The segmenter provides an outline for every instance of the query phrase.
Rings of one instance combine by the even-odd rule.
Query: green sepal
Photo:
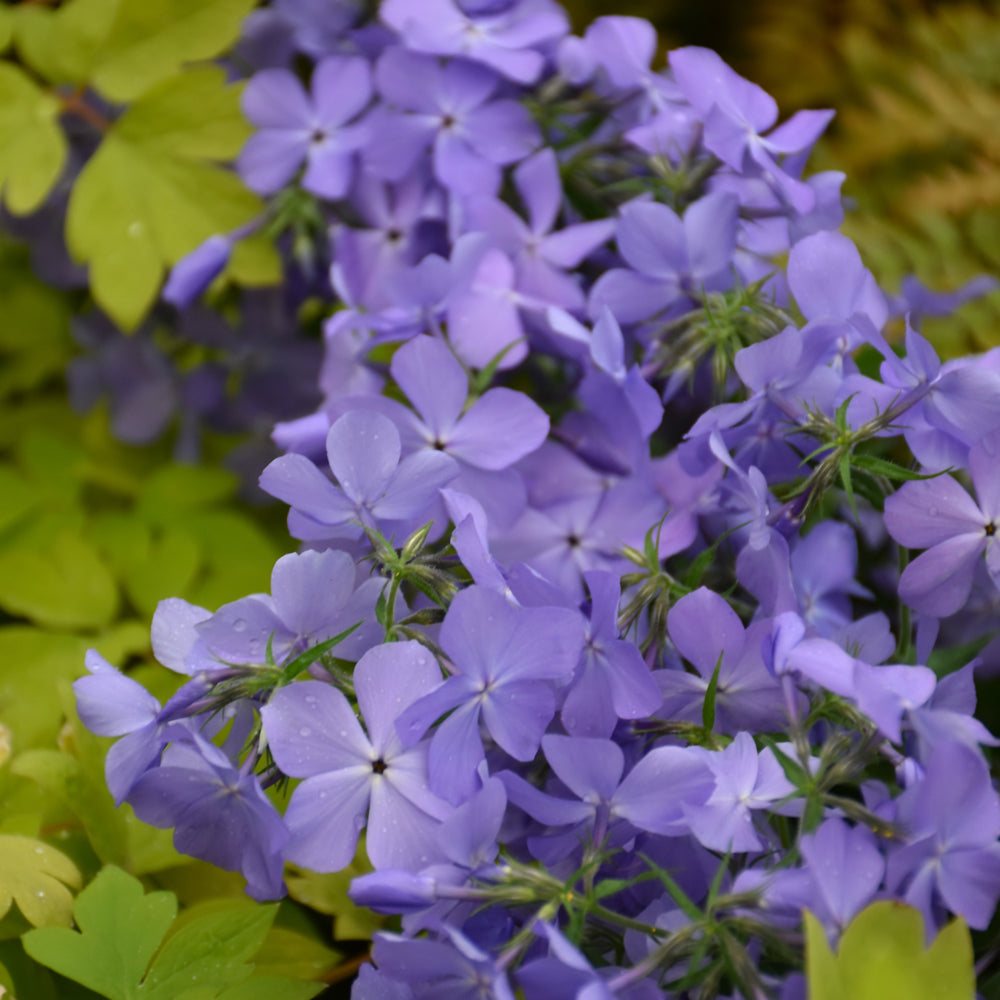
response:
[[[335,636],[320,643],[302,653],[282,668],[283,674],[283,682],[288,684],[324,655],[356,630],[363,622],[359,621]]]
[[[893,482],[898,482],[924,480],[936,478],[951,471],[950,467],[934,473],[924,474],[906,468],[891,461],[866,453],[855,453],[852,457],[852,465],[867,472],[885,477]]]
[[[719,675],[723,656],[723,652],[720,652],[709,683],[706,692],[702,710],[702,724],[707,734],[712,732],[715,722],[715,709]]]

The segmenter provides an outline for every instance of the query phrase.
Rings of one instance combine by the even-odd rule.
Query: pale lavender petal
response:
[[[591,291],[588,303],[588,313],[595,318],[607,307],[619,322],[625,324],[637,322],[650,317],[664,309],[679,297],[679,281],[674,277],[664,279],[652,278],[627,269],[611,269],[600,276]]]
[[[159,736],[162,730],[153,723],[121,737],[109,748],[105,761],[105,780],[116,805],[120,806],[130,794],[140,777],[158,761],[167,738]],[[84,720],[89,729],[93,727]]]
[[[989,434],[972,447],[969,454],[968,469],[977,493],[980,507],[984,516],[983,520],[995,523],[1000,519],[1000,437],[996,434]]]
[[[847,698],[854,695],[854,658],[830,640],[815,638],[809,638],[797,643],[788,653],[785,664],[788,669],[795,670],[810,680],[830,691]]]
[[[540,241],[539,252],[544,259],[555,266],[566,269],[577,267],[583,259],[614,236],[617,226],[615,220],[609,219],[582,223],[572,225],[546,236]]]
[[[336,141],[327,141],[310,145],[307,157],[307,166],[301,181],[302,187],[311,193],[323,198],[334,200],[342,198],[348,193],[354,172],[354,151],[346,150]]]
[[[498,285],[493,289],[479,290],[456,297],[448,310],[448,336],[460,358],[469,366],[482,370],[504,352],[499,368],[503,370],[516,366],[526,357],[528,348],[524,341],[525,335],[516,306],[503,286]],[[495,251],[508,265],[501,264],[496,260],[486,262],[490,271],[497,270],[513,279],[513,269],[501,251]]]
[[[417,641],[404,641],[377,646],[366,652],[353,671],[357,700],[374,748],[381,755],[388,747],[400,744],[394,721],[407,707],[436,688],[441,682],[441,674],[433,655]]]
[[[823,318],[848,319],[855,313],[865,313],[877,329],[881,329],[888,316],[887,304],[872,275],[864,266],[856,247],[847,237],[831,232],[820,232],[800,240],[790,251],[787,270],[789,286],[802,312],[809,320]]]
[[[931,479],[906,482],[885,501],[885,525],[891,536],[900,544],[910,548],[928,548],[961,534],[972,534],[982,531],[986,518],[966,491],[950,475],[941,475]]]
[[[546,438],[549,430],[549,419],[543,410],[523,393],[498,386],[488,391],[476,401],[461,419],[448,439],[448,453],[479,468],[490,470],[504,469],[539,447]]]
[[[398,350],[393,357],[390,368],[393,377],[435,437],[442,438],[451,431],[460,416],[468,394],[468,377],[457,360],[445,344],[428,336],[420,336],[414,338]]]
[[[803,110],[796,112],[793,116],[770,132],[766,138],[765,143],[772,151],[780,153],[796,153],[811,147],[818,139],[834,116],[835,112],[831,110]]]
[[[620,328],[611,310],[605,307],[594,325],[590,343],[590,355],[596,366],[620,382],[625,377],[624,339]]]
[[[442,79],[443,69],[439,60],[395,44],[384,51],[377,61],[375,69],[375,82],[378,90],[388,103],[408,110],[434,114],[440,110],[440,97],[443,87]]]
[[[439,725],[431,740],[428,756],[428,772],[431,789],[449,801],[456,804],[463,802],[476,790],[477,784],[476,772],[484,756],[479,724],[480,716],[480,704],[473,699],[460,706]]]
[[[369,102],[372,92],[371,72],[367,60],[357,56],[333,56],[319,63],[312,74],[311,87],[319,124],[325,128],[335,128],[355,117]]]
[[[728,192],[717,192],[700,199],[688,207],[682,219],[692,277],[704,282],[729,267],[735,246],[738,218],[739,202],[735,195]]]
[[[482,682],[494,679],[495,665],[501,661],[511,635],[516,631],[520,612],[499,595],[482,587],[470,587],[459,592],[452,601],[440,631],[440,645],[461,673]]]
[[[430,505],[437,497],[439,489],[456,478],[460,469],[451,457],[439,451],[422,451],[411,455],[403,460],[381,496],[370,509],[376,517],[391,520],[401,520],[413,517],[424,517]]]
[[[276,562],[271,575],[272,598],[278,614],[287,628],[299,635],[306,635],[323,626],[333,612],[347,603],[354,590],[355,568],[353,559],[344,552],[337,550],[329,550],[321,552],[311,551],[287,554]]]
[[[294,453],[281,456],[270,463],[261,474],[259,484],[262,490],[291,506],[306,516],[325,525],[341,524],[356,516],[355,506],[320,471],[315,464],[304,456]]]
[[[712,50],[694,45],[670,51],[669,61],[674,77],[684,96],[693,107],[703,115],[708,113],[714,103],[728,115],[745,120],[757,133],[769,128],[777,118],[777,103],[762,88],[739,76]]]
[[[429,786],[428,771],[429,744],[425,742],[412,748],[393,754],[386,761],[388,765],[384,773],[385,777],[392,789],[429,816],[441,822],[454,814],[454,807],[443,798],[434,793]]]
[[[382,495],[399,463],[401,448],[399,433],[391,420],[381,414],[364,410],[352,410],[340,417],[332,426],[327,437],[327,454],[330,467],[344,493],[356,503],[363,503],[374,500]],[[313,516],[317,516],[298,502],[294,506]]]
[[[306,130],[310,128],[313,117],[312,105],[302,85],[295,75],[284,69],[266,69],[256,74],[249,80],[240,97],[240,104],[245,117],[259,129],[287,130],[296,128]]]
[[[690,270],[685,228],[679,217],[666,205],[649,202],[634,202],[626,205],[621,209],[617,235],[618,244],[622,255],[630,266],[645,275],[662,279],[686,273]]]
[[[866,829],[849,827],[840,817],[831,817],[815,833],[802,835],[800,842],[800,849],[830,913],[841,927],[845,926],[858,911],[869,902],[880,885],[885,871],[885,861],[875,842],[874,836]]]
[[[442,69],[437,95],[440,106],[461,112],[468,112],[483,105],[496,89],[499,81],[495,72],[481,64],[463,59],[449,60]]]
[[[366,847],[369,858],[376,868],[396,868],[409,871],[419,871],[445,858],[440,842],[441,822],[430,816],[397,791],[383,776],[377,776],[372,788],[372,796],[366,835]]]
[[[644,18],[627,16],[604,16],[596,19],[587,29],[584,37],[589,50],[597,58],[615,87],[625,90],[630,90],[641,85],[654,56],[657,42],[656,30],[650,22]]]
[[[976,565],[985,548],[985,532],[979,535],[965,534],[953,537],[929,549],[907,566],[900,580],[899,593],[903,600],[918,611],[937,617],[945,617],[958,611],[968,598]]]
[[[209,650],[223,662],[232,663],[264,663],[268,640],[273,634],[275,646],[279,648],[293,641],[295,637],[283,624],[272,608],[270,600],[258,597],[247,597],[223,606],[207,620],[197,626],[197,631]]]
[[[467,123],[466,136],[471,148],[493,164],[506,164],[523,159],[541,144],[541,135],[536,124],[526,109],[516,101],[500,100],[490,103],[477,110]]]
[[[507,205],[493,197],[481,195],[469,197],[466,204],[466,222],[469,230],[489,234],[490,242],[512,256],[521,252],[531,239],[532,235],[522,218]]]
[[[312,871],[324,873],[338,871],[347,867],[354,858],[360,831],[364,826],[374,776],[369,763],[346,769],[319,774],[304,781],[294,792],[285,815],[285,822],[291,834],[285,853],[288,860]]]
[[[260,712],[269,747],[279,768],[286,774],[293,777],[306,778],[334,771],[364,767],[370,772],[373,750],[345,696],[330,685],[317,681],[302,681],[278,689]]]
[[[669,836],[686,834],[689,830],[683,808],[685,804],[699,804],[705,802],[713,789],[714,781],[703,755],[688,748],[674,747],[658,747],[648,752],[624,779],[614,797],[613,813],[625,819],[640,829]]]
[[[500,169],[475,151],[464,136],[451,131],[441,132],[435,141],[433,155],[435,176],[445,186],[457,194],[468,196],[473,195],[493,195],[499,186],[500,178]]]
[[[507,791],[509,801],[538,821],[548,826],[563,826],[581,823],[593,818],[594,807],[586,803],[552,796],[541,791],[513,772],[503,771],[496,776],[502,781]]]
[[[88,656],[88,668],[94,672],[73,682],[77,710],[81,719],[89,730],[101,736],[121,736],[142,728],[154,721],[161,708],[160,704],[141,684],[122,674],[108,664],[106,669],[94,670],[92,657]]]
[[[973,929],[985,930],[990,924],[995,912],[997,898],[1000,893],[1000,853],[996,849],[988,850],[951,850],[941,861],[937,880],[940,893],[949,910],[962,916]]]
[[[178,598],[168,598],[159,602],[153,616],[151,628],[151,640],[154,657],[164,666],[179,673],[190,674],[191,670],[186,663],[187,656],[198,639],[196,626],[210,617],[212,612]]]
[[[739,618],[724,599],[712,591],[702,587],[678,601],[668,613],[667,624],[670,637],[682,655],[706,678],[710,678],[720,660],[736,659],[741,654],[744,644],[744,628]],[[705,628],[709,621],[712,628]]]
[[[541,739],[555,712],[555,698],[550,686],[541,681],[517,681],[499,685],[491,691],[482,706],[483,721],[496,743],[517,760],[528,761],[537,753]]]
[[[978,440],[984,433],[993,432],[1000,426],[1000,373],[979,369],[966,364],[945,370],[924,401],[924,414],[928,422],[953,433],[957,430],[966,442]]]
[[[419,157],[431,144],[436,134],[436,127],[432,121],[423,117],[385,112],[368,118],[369,141],[365,145],[363,152],[364,163],[377,177],[392,181],[401,180],[413,170]]]
[[[547,734],[542,741],[543,752],[556,775],[577,797],[586,800],[595,793],[603,802],[610,802],[620,782],[624,769],[624,755],[620,747],[610,739],[598,739]]]
[[[692,832],[702,845],[716,851],[737,852],[757,851],[762,847],[761,841],[755,830],[750,809],[738,804],[711,802],[705,805],[685,807],[684,813]]]
[[[554,226],[562,202],[562,188],[557,161],[554,151],[546,147],[520,164],[514,171],[514,183],[527,209],[532,232],[536,234],[548,233]]]
[[[305,158],[309,145],[309,131],[300,131],[268,129],[254,133],[247,141],[240,153],[235,166],[248,187],[260,194],[271,194],[279,190],[291,179]]]
[[[583,645],[585,634],[583,618],[578,611],[565,608],[527,608],[520,611],[516,627],[506,637],[502,655],[496,662],[492,677],[508,680],[563,680],[571,674],[577,662]],[[486,591],[492,599],[498,597],[492,592]]]
[[[605,651],[606,662],[605,673],[610,686],[612,703],[615,712],[621,719],[632,719],[648,717],[659,708],[663,700],[658,687],[648,667],[634,644],[623,640],[616,640],[607,644]]]

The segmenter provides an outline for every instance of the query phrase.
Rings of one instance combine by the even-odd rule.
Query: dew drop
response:
[[[309,737],[312,733],[312,729],[309,727],[301,727],[299,730],[299,737]]]
[[[239,632],[244,632],[247,627],[247,622],[243,619],[239,618],[234,621],[233,626],[234,631]]]

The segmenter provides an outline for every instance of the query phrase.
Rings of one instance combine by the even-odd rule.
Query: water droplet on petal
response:
[[[309,727],[301,727],[299,730],[299,736],[304,738],[310,736],[313,730]]]
[[[239,632],[244,632],[247,627],[247,622],[243,619],[236,619],[233,624],[234,631]]]

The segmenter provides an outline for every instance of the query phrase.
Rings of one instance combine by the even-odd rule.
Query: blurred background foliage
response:
[[[179,595],[212,608],[254,590],[267,590],[271,563],[289,547],[282,510],[246,505],[236,476],[220,463],[240,439],[236,434],[201,437],[199,465],[177,462],[182,428],[171,422],[157,441],[139,447],[115,440],[115,414],[105,401],[82,419],[67,400],[66,368],[81,355],[78,315],[88,304],[84,281],[50,282],[31,259],[21,230],[5,215],[0,218],[0,636],[0,856],[0,901],[0,985],[25,1000],[95,996],[27,958],[20,943],[27,927],[68,924],[72,895],[106,864],[116,864],[154,888],[173,891],[186,909],[224,898],[244,905],[241,880],[176,854],[168,833],[143,826],[128,810],[115,810],[102,779],[107,742],[84,732],[74,718],[68,684],[83,672],[83,650],[94,645],[165,699],[178,679],[152,664],[148,621],[159,598]],[[837,169],[847,174],[844,192],[854,207],[845,226],[870,268],[891,292],[912,272],[934,290],[950,290],[981,273],[1000,274],[1000,2],[905,0],[634,0],[567,0],[577,32],[600,15],[625,14],[649,18],[660,30],[661,52],[686,44],[708,45],[776,97],[784,117],[802,107],[833,107],[838,116],[810,162],[810,170]],[[341,993],[373,924],[345,899],[351,871],[337,876],[291,875],[290,892],[257,960],[260,973],[331,983],[324,997]],[[955,317],[928,321],[924,330],[951,355],[1000,345],[1000,292],[966,304]],[[11,4],[0,4],[0,50],[10,43],[3,29]],[[16,860],[28,850],[42,860],[26,867]],[[143,337],[166,336],[155,324]]]
[[[633,0],[612,6],[605,0],[568,0],[576,31],[582,30],[594,17],[611,13],[647,17],[659,27],[662,50],[693,43],[714,48],[742,74],[762,86],[777,99],[783,118],[802,108],[834,107],[837,116],[810,161],[810,170],[837,169],[848,175],[842,191],[851,205],[843,231],[858,243],[863,258],[885,288],[896,293],[904,276],[914,274],[933,291],[951,290],[981,273],[1000,274],[1000,4],[994,0],[810,0],[804,4],[780,0]],[[954,317],[927,320],[924,330],[947,356],[1000,346],[1000,291],[965,304]]]

